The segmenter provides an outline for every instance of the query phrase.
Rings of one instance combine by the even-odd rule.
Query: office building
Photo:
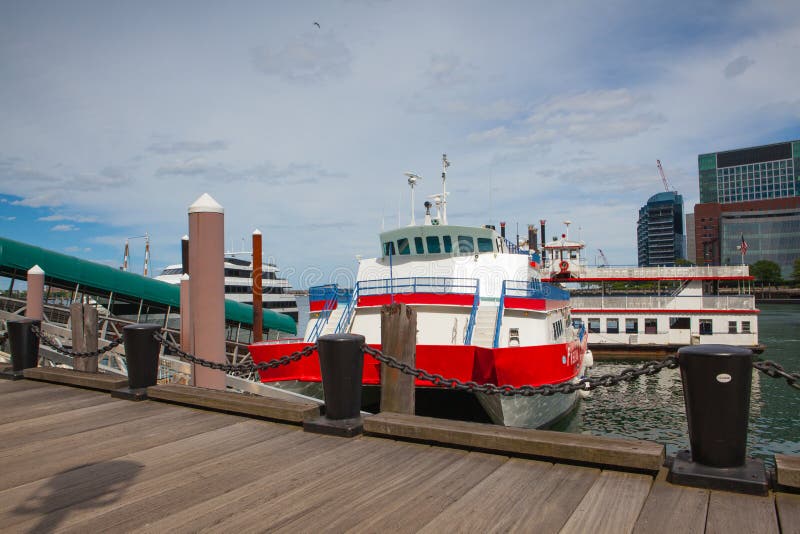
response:
[[[638,266],[674,266],[677,258],[685,258],[684,246],[683,207],[683,197],[675,192],[663,192],[652,196],[640,210],[637,226]]]
[[[696,255],[695,236],[694,227],[695,229],[694,214],[690,213],[685,215],[685,231],[687,243],[686,248],[686,259],[692,263],[697,263]]]
[[[760,260],[769,260],[780,264],[784,279],[790,275],[794,260],[800,256],[800,140],[700,155],[698,159],[700,198],[701,203],[695,206],[695,252],[698,264],[719,265],[745,263],[752,264]],[[740,249],[742,238],[748,243],[747,254],[742,259]]]

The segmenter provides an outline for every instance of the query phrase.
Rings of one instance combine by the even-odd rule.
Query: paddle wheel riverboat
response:
[[[448,163],[443,157],[443,192],[436,200],[437,215],[431,216],[432,203],[426,202],[425,223],[400,228],[380,233],[381,256],[359,260],[357,280],[351,293],[343,293],[334,285],[310,288],[310,318],[303,342],[264,342],[249,346],[254,362],[268,361],[313,344],[321,334],[350,332],[364,335],[368,344],[379,349],[381,341],[381,306],[395,302],[413,306],[417,313],[416,367],[458,380],[513,386],[555,384],[579,380],[591,362],[585,331],[572,327],[568,292],[540,280],[538,253],[506,240],[503,223],[499,235],[494,228],[451,225],[447,223],[445,182]],[[570,411],[578,398],[577,393],[530,397],[474,394],[494,423],[510,426],[534,428],[547,426]],[[308,393],[307,384],[321,382],[317,354],[297,362],[261,372],[262,382],[273,382]],[[363,382],[366,389],[380,387],[380,363],[365,356]],[[416,380],[417,390],[435,387],[431,382]]]
[[[615,353],[623,357],[672,353],[682,346],[701,344],[722,344],[742,346],[761,353],[764,348],[758,341],[758,310],[750,290],[752,278],[748,265],[639,267],[589,266],[583,256],[584,242],[570,240],[568,230],[559,237],[543,245],[543,280],[570,288],[573,321],[577,327],[585,327],[590,335],[590,348],[597,354],[611,355]]]

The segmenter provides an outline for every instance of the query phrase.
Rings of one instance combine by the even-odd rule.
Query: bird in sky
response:
[[[317,27],[321,29],[321,27],[319,23],[317,22],[312,23],[317,26]]]

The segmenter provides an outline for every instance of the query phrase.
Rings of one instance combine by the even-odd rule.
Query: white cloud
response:
[[[57,214],[46,216],[40,217],[36,220],[40,221],[51,222],[64,221],[68,221],[84,223],[92,223],[97,222],[97,218],[90,216],[75,215]]]
[[[279,47],[260,46],[251,50],[252,63],[257,70],[264,74],[278,77],[293,83],[316,83],[344,77],[350,73],[353,56],[347,45],[331,33],[314,31],[292,38]]]
[[[16,220],[16,216],[0,216],[0,220],[12,221]]]
[[[77,231],[78,229],[77,227],[71,224],[60,224],[52,227],[51,226],[51,231],[60,232],[64,232]]]
[[[61,206],[64,202],[64,198],[57,191],[51,191],[26,197],[21,200],[17,200],[10,203],[13,205],[37,208],[51,206]]]
[[[228,146],[227,142],[220,140],[214,140],[210,141],[190,141],[160,142],[154,143],[147,147],[147,151],[158,154],[172,154],[188,152],[206,152],[226,150]]]

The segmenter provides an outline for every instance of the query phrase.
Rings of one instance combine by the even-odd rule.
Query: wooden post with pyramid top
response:
[[[224,290],[224,209],[209,194],[203,194],[188,208],[189,232],[190,297],[191,337],[194,355],[205,360],[226,364]],[[225,389],[225,375],[222,371],[214,370],[195,364],[193,372],[195,386],[221,390]]]
[[[26,302],[25,317],[38,320],[43,320],[43,306],[44,286],[45,272],[37,265],[35,265],[27,271],[27,285]]]

